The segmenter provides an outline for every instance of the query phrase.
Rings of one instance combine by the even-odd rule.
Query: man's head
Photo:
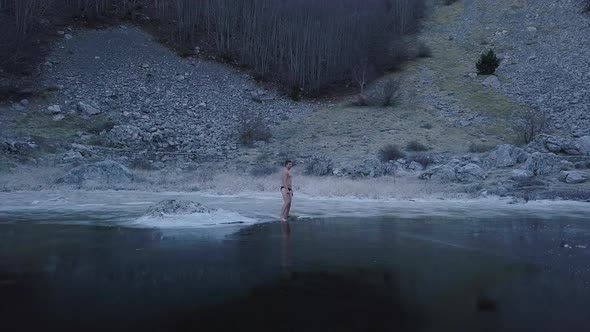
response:
[[[285,166],[287,169],[291,169],[292,167],[292,161],[290,160],[286,160],[285,162]]]

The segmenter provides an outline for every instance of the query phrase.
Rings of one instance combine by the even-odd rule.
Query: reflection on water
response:
[[[290,226],[290,221],[281,221],[282,240],[281,243],[281,266],[283,270],[283,273],[288,273],[290,264],[289,259],[289,248]]]
[[[32,224],[28,223],[0,224],[0,320],[13,331],[53,330],[68,331],[109,330],[210,331],[533,331],[584,330],[590,321],[586,312],[590,301],[590,252],[582,247],[590,237],[586,220],[569,218],[556,220],[516,219],[487,220],[477,219],[452,220],[434,219],[396,220],[389,218],[349,219],[340,218],[252,225],[220,240],[202,230],[179,230],[175,233],[117,227]],[[563,248],[563,242],[572,244],[573,249]]]

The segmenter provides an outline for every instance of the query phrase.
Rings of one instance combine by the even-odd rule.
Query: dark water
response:
[[[0,222],[0,330],[6,331],[370,331],[587,331],[590,326],[590,226],[588,219],[473,219],[454,220],[436,219],[401,220],[372,218],[368,219],[328,219],[291,222],[288,229],[279,223],[263,224],[237,230],[233,235],[220,237],[210,230],[181,230],[169,231],[81,225],[52,225],[22,222],[14,223]]]

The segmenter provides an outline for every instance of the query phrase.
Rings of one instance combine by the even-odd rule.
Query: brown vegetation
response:
[[[513,112],[511,121],[514,133],[515,132],[520,143],[528,144],[538,135],[546,131],[548,123],[547,122],[547,115],[544,111],[532,109],[524,109]]]
[[[379,159],[384,162],[393,161],[397,160],[406,156],[404,152],[400,150],[398,146],[392,144],[388,144],[381,149],[379,151]]]

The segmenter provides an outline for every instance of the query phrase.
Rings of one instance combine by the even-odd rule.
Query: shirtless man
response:
[[[288,219],[289,211],[290,211],[293,193],[292,186],[292,174],[291,176],[292,161],[288,159],[285,163],[285,167],[282,172],[281,192],[284,202],[281,212],[281,221],[286,222]]]

